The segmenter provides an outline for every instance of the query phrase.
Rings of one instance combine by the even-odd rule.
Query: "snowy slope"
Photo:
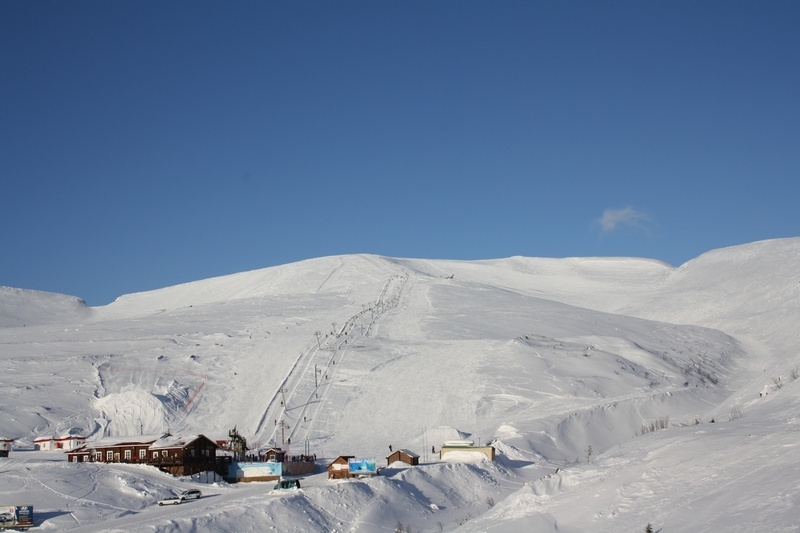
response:
[[[0,466],[7,475],[20,479],[15,488],[0,489],[0,502],[25,497],[47,513],[43,527],[81,531],[168,531],[259,530],[266,520],[279,531],[394,530],[401,525],[414,531],[641,531],[649,521],[664,531],[777,530],[795,527],[791,474],[798,459],[791,441],[796,419],[800,285],[797,269],[800,239],[783,239],[710,252],[676,269],[659,262],[630,258],[510,259],[474,262],[387,258],[367,255],[329,257],[124,296],[106,307],[88,309],[72,297],[6,289],[0,292],[0,359],[8,370],[1,379],[0,434],[28,446],[37,435],[79,433],[100,436],[172,431],[222,437],[235,425],[252,445],[282,444],[301,453],[306,445],[324,461],[343,454],[385,458],[389,444],[419,452],[425,465],[411,469],[393,465],[375,480],[333,483],[318,475],[293,494],[269,495],[269,486],[212,486],[217,496],[168,510],[150,508],[158,492],[190,482],[109,465],[87,472],[41,452],[17,452]],[[442,462],[428,450],[455,436],[497,445],[497,462]],[[110,484],[112,488],[75,501],[61,483],[83,487]],[[703,500],[702,512],[688,514],[677,509]],[[139,483],[133,502],[124,488]],[[742,516],[727,512],[733,504],[743,509]]]
[[[87,319],[91,316],[92,310],[79,298],[59,294],[0,286],[0,327],[24,327],[34,325],[60,323],[70,323]]]

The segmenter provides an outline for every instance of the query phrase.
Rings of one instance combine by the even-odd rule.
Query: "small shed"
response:
[[[262,451],[260,454],[265,460],[277,462],[284,462],[286,459],[286,452],[278,447],[274,447]]]
[[[13,439],[4,438],[0,437],[0,457],[8,457],[10,452],[12,448]]]
[[[395,462],[399,461],[416,467],[419,463],[419,455],[406,449],[401,449],[395,451],[387,457],[387,466]]]
[[[349,477],[349,459],[356,457],[351,455],[352,456],[339,456],[331,463],[327,467],[329,479],[344,479]]]

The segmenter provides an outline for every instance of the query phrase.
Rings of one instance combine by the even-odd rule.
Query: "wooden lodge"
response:
[[[196,435],[185,437],[166,435],[153,443],[149,448],[149,463],[156,466],[163,471],[170,473],[176,476],[189,475],[205,471],[214,471],[216,467],[216,443],[203,435]]]
[[[105,437],[95,441],[89,442],[77,448],[66,452],[70,462],[142,463],[147,463],[148,451],[150,445],[158,439],[154,437]]]
[[[395,451],[387,457],[387,466],[395,462],[402,462],[416,467],[419,463],[419,455],[415,453],[405,449],[401,449]]]
[[[155,466],[164,471],[177,476],[217,470],[216,443],[201,434],[186,437],[167,435],[160,437],[106,437],[93,441],[73,450],[67,451],[69,462],[141,463]]]

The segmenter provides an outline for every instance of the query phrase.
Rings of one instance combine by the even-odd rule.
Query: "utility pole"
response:
[[[286,404],[285,393],[287,390],[286,388],[281,388],[280,391],[281,392],[284,409],[285,412],[289,406]]]
[[[427,428],[423,427],[422,442],[423,442],[422,447],[423,445],[423,463],[427,463],[428,462],[427,441]]]
[[[317,364],[315,364],[314,376],[315,382],[315,388],[318,387],[318,374],[321,374],[322,370],[317,368]]]
[[[291,429],[289,425],[284,422],[286,421],[282,419],[279,423],[280,423],[281,429],[281,444],[284,445],[285,443],[285,430]]]

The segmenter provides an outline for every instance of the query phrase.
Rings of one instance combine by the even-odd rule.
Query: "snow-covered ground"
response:
[[[794,531],[800,529],[800,454],[796,438],[800,423],[800,239],[780,239],[709,252],[677,268],[655,261],[628,258],[510,259],[483,261],[400,259],[366,255],[328,257],[124,296],[106,307],[89,308],[75,297],[0,287],[0,437],[15,438],[15,449],[0,464],[0,505],[33,504],[39,531],[348,531],[579,532],[664,531]],[[316,453],[320,470],[339,454],[376,458],[384,470],[372,480],[329,481],[324,473],[305,478],[301,489],[273,491],[271,483],[227,484],[201,478],[174,478],[145,465],[69,464],[62,452],[32,451],[34,437],[79,434],[89,436],[198,433],[221,439],[235,426],[251,446],[283,445],[290,453]],[[496,462],[461,453],[441,459],[430,451],[455,438],[495,444]],[[158,498],[188,488],[201,488],[204,498],[177,506],[157,507]],[[390,445],[419,453],[421,466],[385,465]]]

